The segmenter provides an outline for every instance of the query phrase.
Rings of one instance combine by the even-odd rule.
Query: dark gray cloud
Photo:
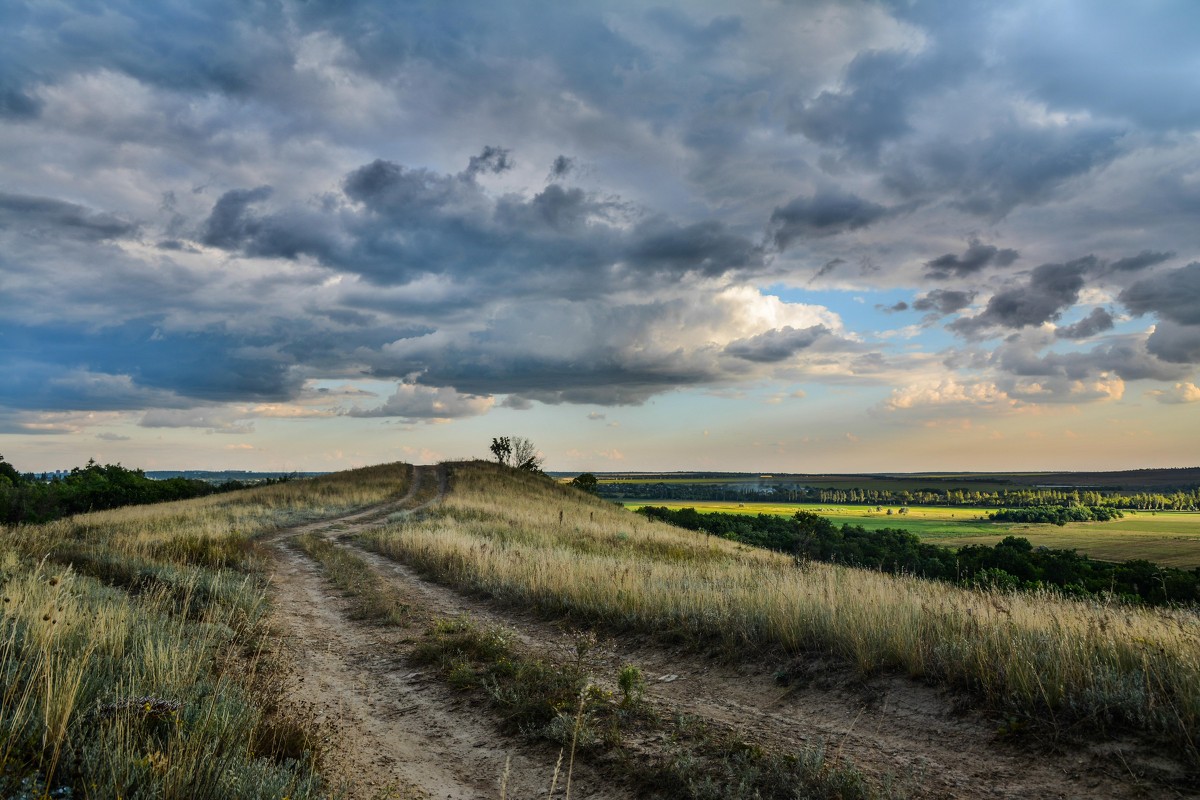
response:
[[[890,306],[883,305],[877,303],[876,308],[887,313],[895,313],[905,311],[909,309],[909,304],[904,301],[900,301]]]
[[[721,379],[722,371],[712,356],[678,347],[655,345],[661,325],[671,329],[684,323],[692,309],[690,304],[658,302],[643,306],[613,306],[557,301],[534,307],[519,307],[494,315],[481,330],[454,337],[434,335],[387,347],[371,360],[371,373],[383,377],[418,376],[423,387],[452,387],[462,394],[482,396],[501,394],[547,403],[639,404],[652,396],[675,387],[700,385]]]
[[[821,325],[798,330],[789,326],[765,332],[752,337],[731,342],[725,348],[725,353],[744,360],[762,363],[775,363],[787,360],[801,351],[811,347],[824,337],[832,335],[829,329]]]
[[[789,129],[821,144],[843,148],[873,157],[884,142],[897,138],[910,131],[908,102],[912,89],[913,58],[907,54],[886,51],[859,54],[848,67],[844,89],[837,91],[824,91],[795,110],[789,122]]]
[[[0,193],[0,230],[9,229],[26,236],[48,239],[63,237],[84,241],[100,241],[127,238],[137,234],[138,227],[111,214],[96,212],[79,205],[49,198]]]
[[[912,304],[913,310],[933,312],[940,316],[944,316],[955,313],[969,306],[976,296],[975,292],[935,289],[917,298]]]
[[[939,280],[972,276],[991,266],[1002,267],[1009,266],[1018,259],[1019,253],[1015,249],[1007,248],[1001,249],[994,245],[984,243],[976,239],[971,239],[968,243],[968,248],[961,256],[954,254],[946,254],[926,262],[926,277]]]
[[[797,240],[818,237],[830,236],[867,227],[887,215],[887,209],[880,205],[851,194],[830,190],[821,190],[810,196],[797,196],[785,205],[775,208],[770,217],[770,228],[775,247],[784,251]]]
[[[1106,331],[1111,330],[1114,326],[1114,320],[1112,316],[1106,309],[1098,307],[1092,310],[1089,315],[1073,324],[1058,328],[1055,332],[1056,338],[1075,339],[1086,339]]]
[[[967,336],[976,336],[986,331],[1001,328],[1017,329],[1057,320],[1065,310],[1076,302],[1085,283],[1085,275],[1099,264],[1094,257],[1089,256],[1062,264],[1044,264],[1032,270],[1028,283],[1000,291],[991,297],[983,312],[974,317],[958,319],[946,326],[952,331]]]
[[[1023,128],[999,127],[983,138],[964,142],[946,139],[914,145],[913,150],[895,154],[883,165],[885,185],[909,202],[923,203],[948,200],[965,213],[993,219],[1003,218],[1019,206],[1046,202],[1068,182],[1108,165],[1123,153],[1122,130],[1110,127]]]
[[[565,232],[581,230],[591,219],[604,220],[610,210],[607,204],[592,197],[580,188],[564,189],[560,184],[551,184],[538,194],[528,203],[516,198],[501,200],[496,209],[497,219],[503,224],[514,227],[538,227],[543,224],[555,230]]]
[[[920,48],[871,49],[859,53],[849,64],[838,88],[795,101],[788,128],[837,153],[835,161],[880,170],[884,185],[911,203],[950,202],[966,213],[1000,219],[1020,205],[1044,202],[1070,181],[1111,163],[1123,150],[1119,140],[1127,132],[1123,126],[1080,120],[1053,126],[1019,123],[1004,103],[996,104],[987,94],[988,82],[1005,79],[1009,67],[1024,74],[1024,66],[984,55],[979,43],[996,39],[996,30],[1008,30],[1010,20],[993,21],[999,10],[981,3],[926,3],[907,6],[889,5],[891,12],[918,25],[926,38]],[[959,121],[960,125],[938,126],[941,116]],[[963,87],[983,94],[974,103]]]
[[[166,239],[158,242],[156,245],[159,249],[167,251],[184,252],[197,254],[200,252],[198,248],[186,242],[176,239]]]
[[[1136,255],[1125,257],[1115,260],[1109,265],[1109,269],[1118,273],[1139,271],[1157,265],[1173,258],[1175,254],[1171,252],[1158,252],[1145,250]]]
[[[417,216],[428,215],[443,209],[469,208],[483,199],[474,177],[478,170],[468,170],[457,175],[442,175],[423,169],[409,169],[389,161],[378,159],[357,169],[345,177],[342,188],[346,196],[377,213],[398,216],[402,214]],[[473,162],[482,156],[471,156]]]
[[[682,225],[662,216],[652,216],[630,228],[619,224],[623,204],[554,183],[527,200],[514,194],[494,198],[475,181],[480,172],[509,163],[507,151],[487,147],[463,172],[449,176],[378,160],[350,172],[341,185],[347,202],[324,213],[293,209],[257,213],[254,207],[272,196],[268,187],[228,192],[218,200],[200,232],[203,243],[248,255],[287,258],[309,255],[326,266],[358,274],[378,284],[402,285],[421,275],[448,274],[464,281],[487,279],[490,292],[527,293],[595,294],[625,284],[638,285],[688,275],[712,277],[759,269],[764,261],[763,247],[714,220]],[[482,299],[462,296],[468,305]]]
[[[471,157],[466,171],[467,175],[473,176],[483,173],[500,174],[512,168],[511,151],[505,148],[489,145],[484,147],[480,155]]]
[[[441,87],[431,106],[440,113],[488,106],[500,98],[521,106],[525,59],[539,63],[582,99],[605,110],[617,106],[633,109],[640,104],[622,95],[630,71],[650,69],[649,55],[607,23],[603,9],[570,7],[556,3],[519,1],[505,6],[488,5],[457,9],[435,6],[405,8],[403,14],[377,2],[335,3],[288,3],[288,9],[302,31],[316,30],[336,37],[346,47],[340,58],[344,67],[383,81],[414,72],[427,75],[434,81],[448,80],[452,86]]]
[[[1142,335],[1128,335],[1115,337],[1086,351],[1062,353],[1050,352],[1042,355],[1041,351],[1050,341],[1039,336],[1025,337],[1014,334],[996,349],[991,358],[992,364],[1007,374],[1020,378],[1057,378],[1066,381],[1083,381],[1094,380],[1107,374],[1114,375],[1126,381],[1147,379],[1163,381],[1179,380],[1189,373],[1189,369],[1160,358],[1148,346],[1148,340]]]
[[[1158,323],[1147,344],[1147,350],[1164,361],[1180,364],[1193,365],[1200,365],[1200,326],[1192,325],[1181,325],[1168,321]]]
[[[534,402],[527,398],[516,395],[508,395],[498,405],[501,407],[519,411],[531,410],[534,406]]]
[[[249,214],[249,207],[270,197],[273,191],[270,186],[261,186],[254,189],[244,190],[231,190],[220,197],[214,206],[200,233],[200,241],[207,245],[227,249],[240,247],[260,234],[263,226],[261,220]]]
[[[587,354],[586,360],[526,352],[498,352],[483,348],[454,348],[444,349],[421,375],[422,382],[433,386],[450,385],[468,393],[490,393],[507,394],[548,404],[639,405],[655,395],[678,388],[703,385],[722,380],[722,374],[714,368],[671,361],[667,358],[643,359],[624,357],[605,348]]]
[[[1161,317],[1183,325],[1200,325],[1200,262],[1193,262],[1183,267],[1164,272],[1139,280],[1121,292],[1118,299],[1134,314],[1155,313]]]
[[[628,261],[639,269],[678,275],[691,273],[708,276],[719,276],[732,271],[753,268],[762,263],[762,247],[731,231],[719,221],[709,221],[683,226],[664,220],[655,220],[636,227],[631,241],[625,250]]]
[[[187,3],[142,3],[131,0],[116,0],[102,4],[75,2],[39,7],[9,6],[0,15],[0,103],[11,116],[32,117],[43,106],[37,97],[39,85],[63,81],[76,74],[106,70],[131,76],[145,84],[179,92],[214,93],[246,97],[275,88],[294,67],[294,53],[282,33],[287,27],[283,4],[221,0],[199,6]]]
[[[38,361],[31,364],[16,351],[0,361],[10,379],[0,383],[0,406],[39,410],[134,409],[152,406],[177,407],[191,400],[214,403],[242,401],[282,401],[296,395],[304,379],[293,357],[271,350],[279,335],[267,332],[251,335],[233,333],[216,327],[183,333],[164,333],[152,319],[140,319],[94,331],[87,326],[60,324],[41,326],[9,325],[0,327],[0,338],[15,347],[24,345],[40,355]]]
[[[1139,280],[1121,292],[1118,299],[1132,312],[1139,315],[1150,313],[1156,314],[1159,320],[1147,344],[1149,351],[1165,361],[1183,364],[1200,364],[1200,262],[1193,262],[1183,267],[1159,273]]]
[[[6,85],[4,80],[0,77],[0,118],[18,119],[35,117],[41,109],[41,104],[18,86]]]
[[[557,155],[552,163],[548,176],[548,180],[553,181],[561,180],[569,175],[575,168],[575,159],[562,155]]]

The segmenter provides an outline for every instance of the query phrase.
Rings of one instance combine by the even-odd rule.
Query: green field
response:
[[[628,484],[709,485],[716,487],[749,484],[785,486],[798,485],[823,488],[892,491],[950,490],[979,491],[1016,490],[1043,487],[1098,489],[1127,493],[1189,491],[1200,485],[1200,467],[1173,469],[1149,469],[1108,472],[997,472],[962,473],[950,472],[851,474],[795,473],[760,474],[756,473],[677,472],[665,473],[630,472],[603,472],[595,474],[601,484],[612,486]],[[557,473],[566,480],[574,475]]]
[[[718,502],[714,501],[639,501],[625,502],[626,507],[634,509],[647,505],[676,509],[691,507],[701,512],[790,515],[802,510],[821,514],[837,524],[849,523],[871,529],[890,527],[908,529],[926,542],[954,547],[970,544],[993,544],[1010,535],[1027,538],[1036,546],[1077,550],[1094,558],[1113,561],[1144,559],[1166,566],[1189,569],[1200,566],[1200,512],[1126,512],[1125,518],[1105,523],[1073,523],[1063,526],[987,522],[987,509],[924,506],[912,507],[903,515],[876,510],[876,506]]]
[[[986,477],[964,477],[949,475],[893,476],[829,475],[739,475],[716,477],[648,474],[644,475],[597,475],[599,482],[606,485],[645,484],[733,486],[741,484],[752,485],[778,485],[785,486],[794,484],[837,489],[864,489],[882,491],[960,490],[967,491],[996,491],[1004,489],[1018,489],[1023,487],[1009,480]]]

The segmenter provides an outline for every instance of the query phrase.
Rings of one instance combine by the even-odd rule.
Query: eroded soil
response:
[[[417,467],[407,495],[394,502],[343,517],[290,529],[275,537],[277,620],[290,652],[291,696],[298,705],[312,708],[330,733],[326,772],[353,797],[500,798],[502,782],[510,798],[547,797],[558,749],[499,734],[495,721],[433,676],[407,666],[406,655],[433,619],[464,614],[477,621],[510,627],[535,652],[564,659],[577,657],[575,630],[429,582],[410,568],[359,548],[354,550],[401,593],[413,612],[406,627],[385,626],[350,619],[347,601],[288,540],[309,531],[353,548],[352,537],[388,516],[410,512],[439,501],[446,490],[445,472],[433,467]],[[997,720],[963,708],[960,698],[898,675],[862,680],[818,659],[787,659],[772,653],[745,653],[735,662],[634,637],[602,638],[586,657],[596,680],[611,687],[622,664],[638,664],[647,677],[646,699],[663,712],[680,711],[736,731],[742,738],[785,750],[822,742],[831,759],[848,762],[879,781],[888,777],[915,798],[1145,798],[1197,796],[1152,779],[1172,776],[1172,762],[1134,744],[1081,745],[1029,737],[1005,738]],[[608,765],[575,764],[572,797],[611,798],[637,796]]]

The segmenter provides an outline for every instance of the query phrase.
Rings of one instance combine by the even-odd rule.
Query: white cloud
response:
[[[1151,390],[1146,393],[1154,397],[1158,402],[1166,404],[1186,404],[1200,402],[1200,387],[1190,382],[1181,382],[1166,390]]]
[[[885,408],[892,411],[932,407],[958,406],[971,408],[986,407],[1011,408],[1016,403],[992,382],[963,383],[953,378],[946,378],[935,382],[922,382],[894,390],[884,404]]]

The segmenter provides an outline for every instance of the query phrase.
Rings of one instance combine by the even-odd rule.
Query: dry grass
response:
[[[1195,732],[1200,719],[1200,627],[1194,610],[1149,610],[1035,595],[966,590],[939,583],[818,564],[797,565],[790,558],[657,524],[550,482],[479,462],[454,466],[452,494],[435,513],[387,527],[365,538],[379,552],[415,565],[442,580],[549,613],[584,617],[610,626],[727,645],[731,651],[765,647],[832,652],[865,673],[891,669],[969,690],[991,707],[1026,720],[1137,730],[1169,741],[1196,762]]]
[[[411,467],[401,464],[389,464],[184,501],[129,507],[80,515],[41,525],[0,526],[0,542],[11,542],[27,552],[52,552],[70,542],[97,541],[124,554],[187,565],[196,563],[198,558],[204,566],[225,566],[205,557],[205,552],[227,541],[244,541],[279,528],[329,516],[382,501],[404,491],[411,477]]]
[[[424,638],[409,653],[413,663],[430,666],[455,690],[472,693],[488,705],[506,732],[554,742],[562,748],[547,797],[557,797],[555,786],[565,774],[565,797],[571,797],[572,776],[578,755],[619,766],[619,780],[642,796],[702,798],[834,798],[848,800],[905,796],[888,785],[875,788],[851,765],[827,759],[823,744],[816,742],[794,753],[777,752],[743,740],[734,732],[714,729],[699,720],[660,714],[642,701],[643,677],[637,666],[624,665],[613,682],[620,691],[619,697],[592,678],[601,668],[588,657],[596,637],[579,636],[574,661],[530,652],[508,628],[478,626],[465,617],[434,617]],[[384,623],[406,625],[412,621],[394,586],[358,554],[314,534],[300,537],[296,544],[322,566],[327,578],[350,596],[355,615]]]
[[[182,502],[105,511],[41,525],[0,529],[0,796],[122,797],[316,797],[322,789],[313,764],[316,744],[310,727],[279,712],[276,664],[269,651],[267,588],[253,538],[287,524],[333,514],[404,493],[411,470],[401,464]]]

